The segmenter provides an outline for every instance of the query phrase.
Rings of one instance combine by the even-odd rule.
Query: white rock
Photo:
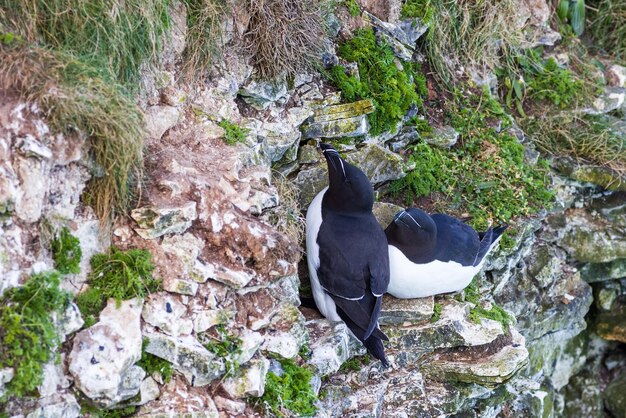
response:
[[[0,369],[0,397],[1,399],[4,394],[5,390],[5,384],[11,381],[14,376],[14,369],[12,368],[2,368],[4,369]]]
[[[158,398],[160,394],[159,384],[151,377],[147,377],[141,382],[140,389],[140,400],[137,402],[133,402],[128,405],[138,406],[143,405]]]
[[[26,157],[32,157],[44,159],[48,159],[52,158],[52,152],[49,148],[33,137],[29,136],[25,137],[19,146],[19,151]]]
[[[199,333],[203,332],[218,324],[223,323],[225,318],[225,314],[222,310],[212,309],[199,310],[201,311],[194,312],[193,321],[193,326],[194,332]]]
[[[83,326],[84,322],[79,309],[73,301],[62,314],[57,319],[55,314],[55,323],[60,335],[63,335],[61,342],[65,341],[67,336],[79,330]]]
[[[145,115],[146,127],[150,138],[155,139],[160,139],[164,133],[178,123],[180,112],[177,107],[165,106],[152,106],[147,108]]]
[[[134,229],[143,239],[153,239],[166,234],[180,234],[186,231],[197,218],[198,216],[196,209],[196,202],[192,201],[176,207],[164,207],[148,206],[136,209],[131,212],[131,217],[138,223],[139,227]]]
[[[608,68],[606,72],[606,77],[607,81],[610,86],[621,87],[626,87],[626,67],[621,66],[616,64],[611,64]]]
[[[224,266],[220,265],[213,265],[213,276],[209,278],[237,289],[244,287],[255,277],[254,272],[249,273],[245,271],[236,271]]]
[[[298,309],[290,305],[284,305],[281,309],[270,321],[269,330],[265,335],[265,341],[262,347],[263,350],[278,354],[285,358],[294,358],[298,353],[301,346],[307,341],[308,333],[304,325],[304,318]],[[288,329],[283,329],[284,324],[292,324]]]
[[[130,392],[128,378],[134,374],[130,370],[135,362],[141,358],[142,341],[140,325],[140,318],[143,301],[136,299],[122,302],[120,308],[116,308],[116,300],[110,299],[106,307],[100,314],[100,320],[97,324],[78,333],[75,338],[72,351],[69,357],[69,370],[75,380],[76,386],[88,397],[103,407],[109,407],[121,401],[136,395],[139,387],[134,393]]]
[[[20,193],[19,197],[15,202],[15,214],[22,220],[29,223],[36,222],[41,217],[44,204],[44,197],[46,196],[49,186],[49,163],[33,158],[26,158],[17,160],[17,172],[20,182],[19,187]]]
[[[70,394],[63,394],[61,395],[57,395],[39,400],[37,408],[26,415],[26,418],[76,418],[80,416],[81,409],[74,396]]]
[[[190,233],[185,233],[182,235],[173,235],[164,237],[161,245],[164,251],[176,255],[186,266],[193,266],[201,251],[205,246],[204,241]]]
[[[63,361],[57,364],[54,360],[44,366],[42,383],[38,387],[39,396],[44,397],[51,396],[59,392],[60,389],[68,388],[70,386],[70,382],[68,378],[64,373],[62,365]]]
[[[153,333],[144,335],[150,341],[144,350],[149,353],[166,360],[173,364],[175,369],[183,374],[189,383],[193,386],[205,386],[224,373],[225,367],[221,359],[217,359],[215,355],[207,350],[203,345],[191,336],[179,337],[173,337],[162,334]]]
[[[265,380],[269,367],[270,361],[266,357],[252,362],[247,366],[240,369],[240,373],[236,376],[226,378],[222,383],[222,387],[230,397],[234,398],[255,397],[259,397],[263,395],[265,386]]]
[[[166,278],[163,283],[163,287],[166,291],[179,294],[193,296],[195,295],[198,289],[198,283],[194,281],[190,280],[175,278]]]
[[[193,330],[193,323],[187,316],[187,309],[175,296],[165,292],[151,294],[144,305],[142,313],[142,317],[144,321],[153,326],[172,336],[185,335],[189,335]]]
[[[238,364],[242,365],[250,361],[259,349],[263,343],[265,339],[260,333],[251,331],[245,329],[239,336],[241,343],[240,347],[241,352],[234,359]]]
[[[344,322],[331,322],[325,319],[308,321],[306,325],[308,329],[324,330],[324,335],[315,340],[311,347],[312,354],[310,358],[307,362],[315,367],[321,376],[325,376],[337,372],[343,363],[359,352],[360,344],[355,342]]]

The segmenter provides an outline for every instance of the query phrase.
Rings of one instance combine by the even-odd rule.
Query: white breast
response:
[[[444,293],[459,291],[466,287],[479,270],[480,266],[469,266],[465,267],[456,262],[444,262],[436,260],[426,264],[416,264],[412,262],[395,246],[389,245],[390,269],[390,281],[388,293],[398,298],[413,298],[424,297]]]
[[[306,239],[307,261],[312,289],[314,299],[319,310],[326,318],[332,321],[342,321],[337,313],[335,304],[331,297],[327,294],[321,286],[316,271],[320,264],[319,251],[319,247],[317,243],[317,238],[322,222],[322,200],[324,195],[328,188],[327,186],[313,199],[307,211],[306,222]]]

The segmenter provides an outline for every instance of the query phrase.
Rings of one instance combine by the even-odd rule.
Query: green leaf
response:
[[[559,4],[558,4],[556,12],[559,19],[563,22],[565,22],[567,18],[569,10],[569,4],[570,0],[560,0]]]
[[[519,100],[522,100],[523,98],[523,92],[522,87],[518,80],[516,79],[512,79],[512,84],[515,91],[516,95]]]
[[[570,10],[570,23],[575,34],[579,36],[583,33],[584,29],[585,17],[585,0],[576,0],[576,2]]]

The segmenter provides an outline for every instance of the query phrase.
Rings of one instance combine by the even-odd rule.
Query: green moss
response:
[[[50,315],[54,312],[61,313],[66,309],[71,300],[71,295],[59,289],[60,277],[56,271],[32,275],[21,287],[17,287],[6,290],[0,299],[0,364],[0,368],[11,367],[16,371],[13,378],[7,385],[7,395],[21,397],[35,390],[42,381],[43,366],[53,358],[53,352],[58,346],[60,340]]]
[[[117,79],[129,85],[138,81],[140,66],[146,61],[155,60],[163,44],[164,35],[169,26],[169,15],[168,11],[170,0],[149,1],[145,0],[66,0],[62,1],[50,0],[5,0],[3,6],[4,14],[0,14],[0,26],[21,35],[30,42],[42,42],[48,46],[73,53],[97,64],[98,68],[105,69]]]
[[[144,338],[142,344],[142,352],[141,359],[136,363],[149,375],[156,373],[158,373],[162,376],[165,383],[170,383],[173,373],[172,364],[169,362],[157,356],[148,353],[145,349],[149,342],[149,340]]]
[[[360,7],[356,1],[357,0],[343,0],[342,4],[346,7],[350,16],[355,17],[359,16],[361,12]]]
[[[203,344],[208,351],[223,359],[226,367],[226,371],[225,376],[233,376],[239,369],[239,364],[236,359],[242,352],[242,340],[239,338],[228,333],[226,327],[222,324],[218,324],[213,328],[218,335],[217,338],[210,337],[204,338],[204,344]]]
[[[470,309],[469,319],[474,322],[480,324],[482,318],[494,320],[501,323],[504,330],[508,330],[509,326],[513,321],[512,316],[508,314],[505,310],[496,304],[492,304],[492,307],[488,310],[479,306]]]
[[[459,143],[451,149],[441,149],[425,143],[419,143],[411,147],[409,159],[416,164],[416,169],[403,178],[391,183],[390,192],[393,196],[403,197],[408,206],[416,199],[436,192],[446,198],[435,200],[435,209],[458,215],[469,214],[471,218],[470,224],[477,229],[484,229],[491,223],[509,222],[513,217],[528,215],[546,206],[552,199],[552,194],[548,188],[549,183],[546,169],[540,165],[530,166],[524,162],[524,149],[515,136],[505,131],[497,131],[498,124],[502,123],[506,128],[508,119],[498,103],[486,95],[472,95],[465,97],[457,92],[455,100],[447,112],[450,124],[460,133]]]
[[[224,142],[229,145],[234,145],[237,143],[245,141],[246,137],[249,132],[249,129],[241,127],[225,119],[224,119],[217,124],[224,129]]]
[[[535,98],[541,100],[548,100],[553,104],[561,108],[565,108],[575,103],[582,97],[583,89],[583,84],[582,80],[577,79],[572,72],[558,66],[557,61],[553,58],[549,58],[543,65],[539,71],[527,77],[527,85],[529,92],[531,98]]]
[[[376,38],[372,29],[359,29],[353,38],[341,44],[338,49],[339,56],[348,61],[357,63],[359,71],[359,77],[347,74],[346,69],[342,66],[333,66],[327,73],[328,78],[341,90],[343,99],[348,102],[364,99],[372,99],[376,110],[368,116],[371,127],[370,132],[375,135],[394,129],[396,125],[405,115],[412,105],[421,105],[422,101],[421,96],[426,96],[426,85],[424,77],[418,73],[415,64],[405,63],[399,68],[392,50],[388,45],[377,43]]]
[[[359,356],[353,357],[343,363],[339,369],[339,373],[346,373],[352,371],[360,371],[364,366],[368,365],[371,361],[371,357],[367,355],[365,356]]]
[[[472,303],[476,305],[479,303],[480,298],[480,294],[478,281],[474,278],[470,283],[464,290],[464,300],[468,302]]]
[[[443,306],[442,304],[437,302],[437,303],[434,304],[433,309],[433,313],[430,320],[431,323],[437,322],[440,319]]]
[[[409,119],[405,124],[405,126],[414,126],[421,137],[427,137],[433,134],[433,130],[432,126],[426,120],[416,116]]]
[[[90,418],[122,418],[132,416],[136,411],[138,407],[131,406],[119,409],[113,409],[105,410],[85,403],[81,405],[81,413],[86,416]]]
[[[434,10],[431,6],[431,0],[405,0],[402,5],[401,12],[401,18],[419,18],[422,22],[427,23],[431,22]]]
[[[310,383],[313,376],[312,372],[305,368],[298,366],[292,359],[282,359],[280,362],[284,371],[282,376],[277,376],[274,372],[270,371],[267,375],[264,395],[257,401],[257,405],[262,407],[269,413],[275,416],[283,417],[294,416],[311,416],[316,412],[316,408],[314,404],[317,398],[311,387]]]
[[[79,239],[71,234],[68,228],[64,227],[58,234],[52,242],[51,247],[55,269],[64,274],[78,274],[80,271],[79,265],[82,257],[82,252]]]
[[[88,277],[89,289],[77,296],[76,302],[85,320],[85,327],[93,325],[97,320],[97,316],[106,304],[107,299],[115,298],[119,307],[122,300],[127,300],[137,297],[141,298],[151,292],[157,291],[160,287],[160,280],[153,278],[152,273],[154,267],[151,261],[151,254],[148,250],[134,249],[123,251],[111,246],[108,253],[95,254],[90,260],[91,272]]]

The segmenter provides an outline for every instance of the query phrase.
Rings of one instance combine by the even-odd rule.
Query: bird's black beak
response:
[[[335,172],[343,174],[343,180],[346,181],[347,179],[343,162],[338,152],[335,148],[328,144],[320,143],[320,147],[326,159],[332,166]]]

